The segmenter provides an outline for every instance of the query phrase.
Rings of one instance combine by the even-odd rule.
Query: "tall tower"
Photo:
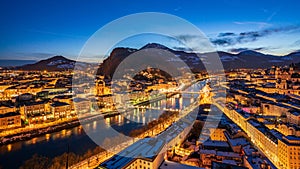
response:
[[[289,71],[289,73],[291,76],[294,72],[294,70],[293,66],[290,66]]]
[[[104,89],[105,91],[105,82],[101,79],[99,80],[97,80],[96,83],[96,95],[99,96],[106,94],[105,93]]]
[[[275,74],[275,78],[278,79],[279,77],[280,72],[280,68],[278,67],[276,67]]]

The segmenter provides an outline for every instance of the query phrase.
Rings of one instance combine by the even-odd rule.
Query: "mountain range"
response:
[[[300,52],[294,52],[287,55],[281,56],[269,55],[254,51],[250,50],[247,50],[236,54],[225,52],[219,51],[217,52],[223,64],[225,70],[231,69],[244,68],[267,68],[273,66],[273,65],[278,66],[288,65],[292,63],[300,63]],[[128,48],[124,48],[120,47],[113,49],[109,56],[100,65],[98,72],[99,74],[112,75],[119,64],[128,56],[138,51],[151,48],[167,50],[186,63],[193,71],[197,71],[204,70],[204,65],[200,60],[198,56],[209,56],[213,53],[202,53],[198,54],[194,53],[177,50],[174,50],[160,44],[154,43],[150,43],[139,49]],[[69,70],[74,68],[76,61],[66,58],[62,56],[54,56],[54,57],[31,64],[15,67],[15,69],[22,70],[41,70],[54,71]]]
[[[282,66],[300,62],[300,52],[294,52],[287,55],[281,56],[269,55],[254,51],[250,50],[246,50],[236,54],[220,51],[216,52],[219,56],[225,70],[244,68],[268,68],[274,65],[277,66]],[[200,61],[199,56],[205,58],[216,53],[202,53],[198,54],[194,53],[177,50],[174,50],[160,44],[154,43],[150,43],[139,49],[125,48],[116,48],[111,52],[110,56],[101,63],[98,73],[102,73],[106,75],[113,75],[114,71],[121,62],[128,56],[138,51],[150,48],[160,49],[167,50],[171,52],[181,60],[185,62],[189,67],[193,71],[197,72],[205,69],[204,64]]]

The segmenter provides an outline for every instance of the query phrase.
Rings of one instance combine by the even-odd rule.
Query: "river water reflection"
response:
[[[105,124],[99,124],[104,122],[102,121],[96,120],[84,125],[84,127],[80,126],[69,129],[65,129],[61,131],[33,138],[26,141],[22,141],[6,145],[0,147],[0,166],[4,168],[19,168],[23,163],[25,161],[29,159],[35,154],[45,156],[50,158],[61,155],[67,151],[67,144],[69,144],[70,152],[80,155],[85,153],[89,149],[93,149],[97,146],[85,133],[83,129],[88,130],[89,133],[95,131],[104,125],[108,127],[112,126],[114,129],[127,135],[134,129],[141,127],[153,120],[158,119],[159,115],[164,111],[159,109],[164,107],[168,108],[181,109],[193,102],[195,100],[188,94],[183,94],[181,95],[176,95],[165,100],[151,102],[151,111],[146,108],[137,108],[128,113],[107,118],[104,120]],[[204,82],[199,82],[199,84],[193,85],[191,90],[196,91],[200,89]],[[193,96],[197,98],[197,95]]]

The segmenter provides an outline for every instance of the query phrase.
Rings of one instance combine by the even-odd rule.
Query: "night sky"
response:
[[[129,1],[123,0],[118,1],[112,0],[103,1],[55,0],[2,0],[0,3],[0,59],[38,60],[50,57],[54,55],[62,55],[72,59],[76,58],[80,52],[83,46],[90,36],[107,23],[124,16],[131,14],[143,12],[160,12],[175,15],[184,19],[192,23],[205,33],[217,50],[226,51],[236,53],[245,50],[255,50],[263,53],[281,55],[296,51],[300,49],[300,14],[299,10],[300,2],[296,0],[292,1],[287,0],[283,1],[271,1],[251,0],[253,1],[237,0],[206,1],[194,0],[183,1],[177,0],[162,0],[158,1],[134,0]],[[130,47],[140,48],[143,42],[151,42],[151,37],[147,36],[140,42],[135,41],[125,44]]]

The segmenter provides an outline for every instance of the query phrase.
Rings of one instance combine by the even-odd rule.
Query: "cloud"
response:
[[[233,36],[236,34],[231,32],[227,32],[225,33],[220,33],[219,32],[218,37],[222,37]]]
[[[229,50],[230,52],[235,53],[239,53],[250,49],[248,48],[233,48]]]
[[[233,53],[238,53],[249,50],[258,51],[256,52],[264,50],[269,49],[268,47],[259,47],[257,48],[232,48],[227,51],[229,51]]]
[[[300,40],[296,40],[291,46],[295,47],[299,47],[300,45]]]
[[[250,48],[246,47],[242,47],[240,48],[231,48],[227,50],[228,52],[235,53],[239,53],[245,51],[250,50],[258,52],[263,52],[267,50],[271,50],[278,49],[278,47],[262,47]]]
[[[187,47],[181,47],[175,46],[171,48],[175,49],[173,50],[184,51],[189,52],[193,52],[193,50]]]
[[[234,24],[243,25],[257,25],[262,28],[262,27],[271,26],[272,24],[265,22],[255,22],[247,21],[245,22],[233,22]]]
[[[176,39],[183,40],[181,41],[188,42],[194,40],[198,38],[199,38],[199,36],[188,34],[184,34],[186,35],[180,35],[176,36]]]
[[[270,47],[257,47],[259,48],[254,48],[250,50],[260,51],[270,49],[272,48]],[[273,48],[271,49],[276,49],[277,48]]]
[[[236,42],[232,41],[235,39],[229,38],[223,38],[219,39],[215,39],[210,41],[215,45],[220,46],[230,46],[236,44]]]
[[[277,11],[273,12],[267,19],[267,21],[271,21],[276,14],[277,16]]]
[[[297,53],[300,52],[300,49],[298,50],[293,51],[293,53]]]
[[[210,52],[215,51],[214,47],[211,44],[209,39],[204,36],[194,35],[190,34],[187,34],[183,35],[179,35],[175,37],[178,40],[184,45],[184,47],[180,46],[179,47],[183,49],[187,49],[187,51],[200,52]]]
[[[224,33],[219,33],[217,37],[218,38],[212,38],[211,41],[214,45],[221,46],[229,46],[239,44],[256,41],[260,38],[271,35],[277,33],[288,33],[298,31],[300,31],[300,26],[298,25],[295,25],[291,26],[282,27],[265,29],[257,31],[242,32],[238,34],[228,32]]]

